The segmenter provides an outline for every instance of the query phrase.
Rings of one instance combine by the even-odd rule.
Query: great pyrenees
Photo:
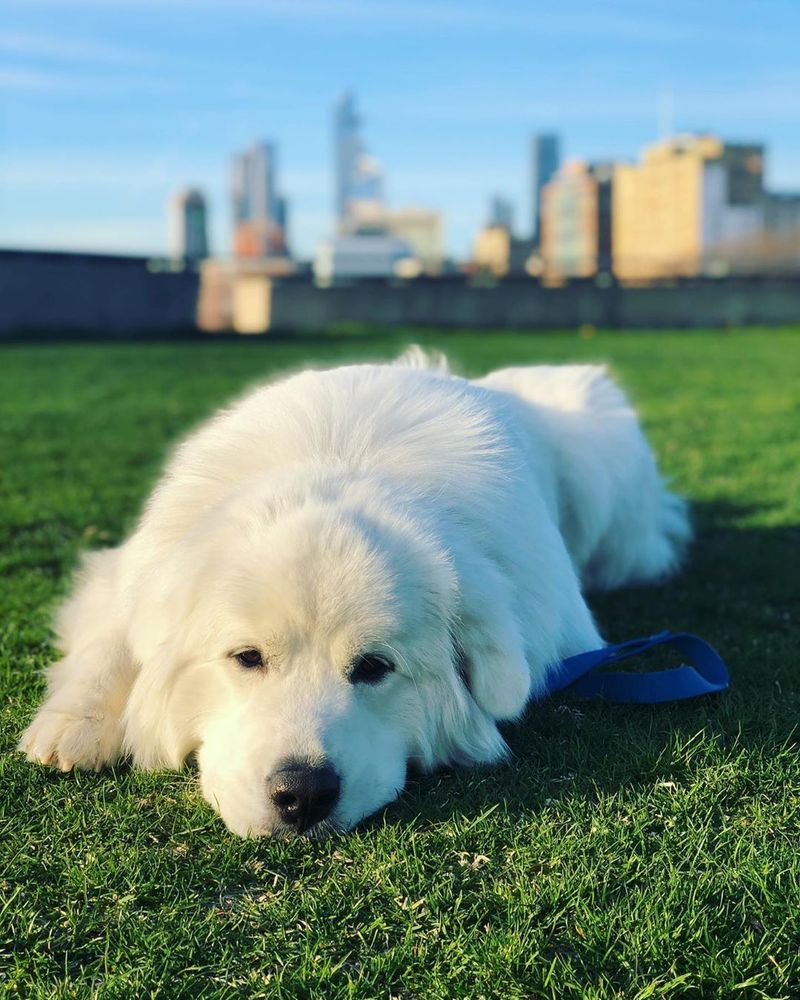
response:
[[[603,644],[581,590],[656,580],[675,568],[690,534],[684,503],[665,489],[632,408],[601,366],[509,367],[472,382],[449,373],[445,362],[413,350],[396,364],[352,366],[297,374],[250,392],[195,431],[177,448],[132,534],[123,545],[88,555],[73,594],[58,614],[57,634],[64,657],[49,669],[47,697],[19,744],[30,760],[60,767],[98,769],[126,755],[143,768],[176,768],[196,754],[203,795],[239,835],[298,834],[314,837],[351,827],[399,795],[410,762],[427,771],[447,763],[487,763],[505,756],[497,721],[515,719],[544,688],[548,673],[562,658]]]

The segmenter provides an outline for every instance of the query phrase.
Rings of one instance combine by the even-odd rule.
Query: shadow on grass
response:
[[[696,539],[683,573],[662,586],[624,590],[589,597],[604,634],[613,642],[670,628],[698,633],[716,646],[730,667],[731,687],[725,694],[660,706],[617,705],[573,700],[565,693],[531,706],[521,723],[502,727],[513,755],[508,765],[489,768],[444,770],[429,776],[411,776],[403,795],[371,823],[414,823],[421,828],[460,816],[469,820],[499,807],[509,817],[524,820],[549,803],[656,787],[659,782],[687,782],[703,764],[735,759],[741,753],[771,758],[794,742],[800,705],[800,684],[795,664],[800,635],[799,525],[766,527],[742,524],[765,510],[722,502],[693,505]],[[677,664],[662,652],[643,662],[644,669]]]

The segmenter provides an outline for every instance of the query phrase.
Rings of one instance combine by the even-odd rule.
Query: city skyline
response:
[[[282,190],[292,204],[291,239],[298,256],[308,257],[335,222],[330,156],[330,108],[338,93],[350,87],[358,96],[367,146],[385,167],[388,205],[424,204],[443,212],[449,253],[464,257],[494,191],[511,199],[521,231],[529,216],[529,143],[533,132],[559,131],[564,140],[563,158],[631,159],[671,121],[675,131],[710,130],[732,141],[764,141],[768,150],[767,181],[772,190],[800,189],[800,76],[792,46],[800,25],[800,6],[771,0],[758,6],[714,0],[700,9],[679,1],[665,17],[628,2],[612,3],[601,12],[587,2],[571,2],[559,13],[512,2],[499,9],[486,3],[405,5],[401,8],[362,2],[232,3],[122,0],[110,5],[54,0],[9,1],[0,32],[3,156],[0,172],[0,245],[162,253],[166,244],[163,204],[170,191],[190,184],[207,192],[213,248],[230,246],[229,156],[258,136],[269,135],[280,147]]]

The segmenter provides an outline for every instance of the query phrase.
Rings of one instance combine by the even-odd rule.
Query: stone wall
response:
[[[110,336],[162,331],[190,330],[194,328],[200,276],[193,270],[154,271],[147,258],[31,251],[0,251],[0,336],[30,332],[62,333],[77,332]]]
[[[383,325],[538,329],[573,328],[586,324],[609,328],[678,328],[760,324],[773,325],[800,323],[800,278],[698,280],[649,287],[599,286],[592,281],[575,281],[561,287],[543,287],[529,279],[507,279],[487,288],[468,284],[462,277],[415,280],[412,284],[367,281],[322,289],[307,281],[280,281],[273,284],[269,317],[265,317],[265,330],[322,329],[332,324],[351,323]]]
[[[584,325],[611,328],[674,328],[800,324],[800,277],[696,279],[647,287],[600,286],[592,280],[577,280],[561,287],[544,287],[529,278],[509,278],[489,286],[476,285],[461,275],[405,281],[365,280],[319,289],[308,276],[277,278],[249,272],[239,275],[229,268],[225,272],[225,309],[216,310],[217,324],[203,323],[206,330],[237,328],[247,333],[322,330],[338,324],[495,329],[572,329]],[[144,258],[42,252],[0,251],[0,337],[40,332],[57,335],[73,332],[108,337],[196,330],[200,276],[193,270],[157,270]]]

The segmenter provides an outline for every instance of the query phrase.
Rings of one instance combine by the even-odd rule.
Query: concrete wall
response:
[[[30,331],[62,332],[77,331],[109,336],[161,331],[185,330],[194,328],[200,277],[194,271],[156,272],[150,270],[147,258],[31,251],[0,251],[0,336]]]
[[[331,324],[350,322],[367,324],[477,328],[572,328],[585,324],[611,328],[639,327],[670,328],[748,324],[774,325],[800,323],[800,278],[701,280],[649,287],[599,287],[592,281],[576,281],[562,287],[543,287],[528,279],[509,279],[489,287],[472,286],[458,277],[415,281],[410,286],[370,280],[321,290],[307,281],[279,281],[272,288],[270,315],[264,317],[264,330],[322,329]]]
[[[649,287],[598,286],[593,280],[575,281],[561,287],[544,287],[528,278],[509,278],[489,287],[473,285],[460,275],[407,281],[363,280],[346,285],[318,289],[308,277],[276,278],[246,273],[247,286],[238,289],[234,277],[227,278],[226,292],[239,306],[238,328],[249,332],[322,330],[334,324],[355,323],[363,325],[534,329],[573,328],[586,324],[611,328],[670,328],[751,324],[775,325],[800,323],[800,277],[697,279]],[[145,259],[76,254],[0,251],[0,336],[42,331],[53,334],[77,332],[108,336],[195,330],[200,277],[193,271],[153,273]]]

